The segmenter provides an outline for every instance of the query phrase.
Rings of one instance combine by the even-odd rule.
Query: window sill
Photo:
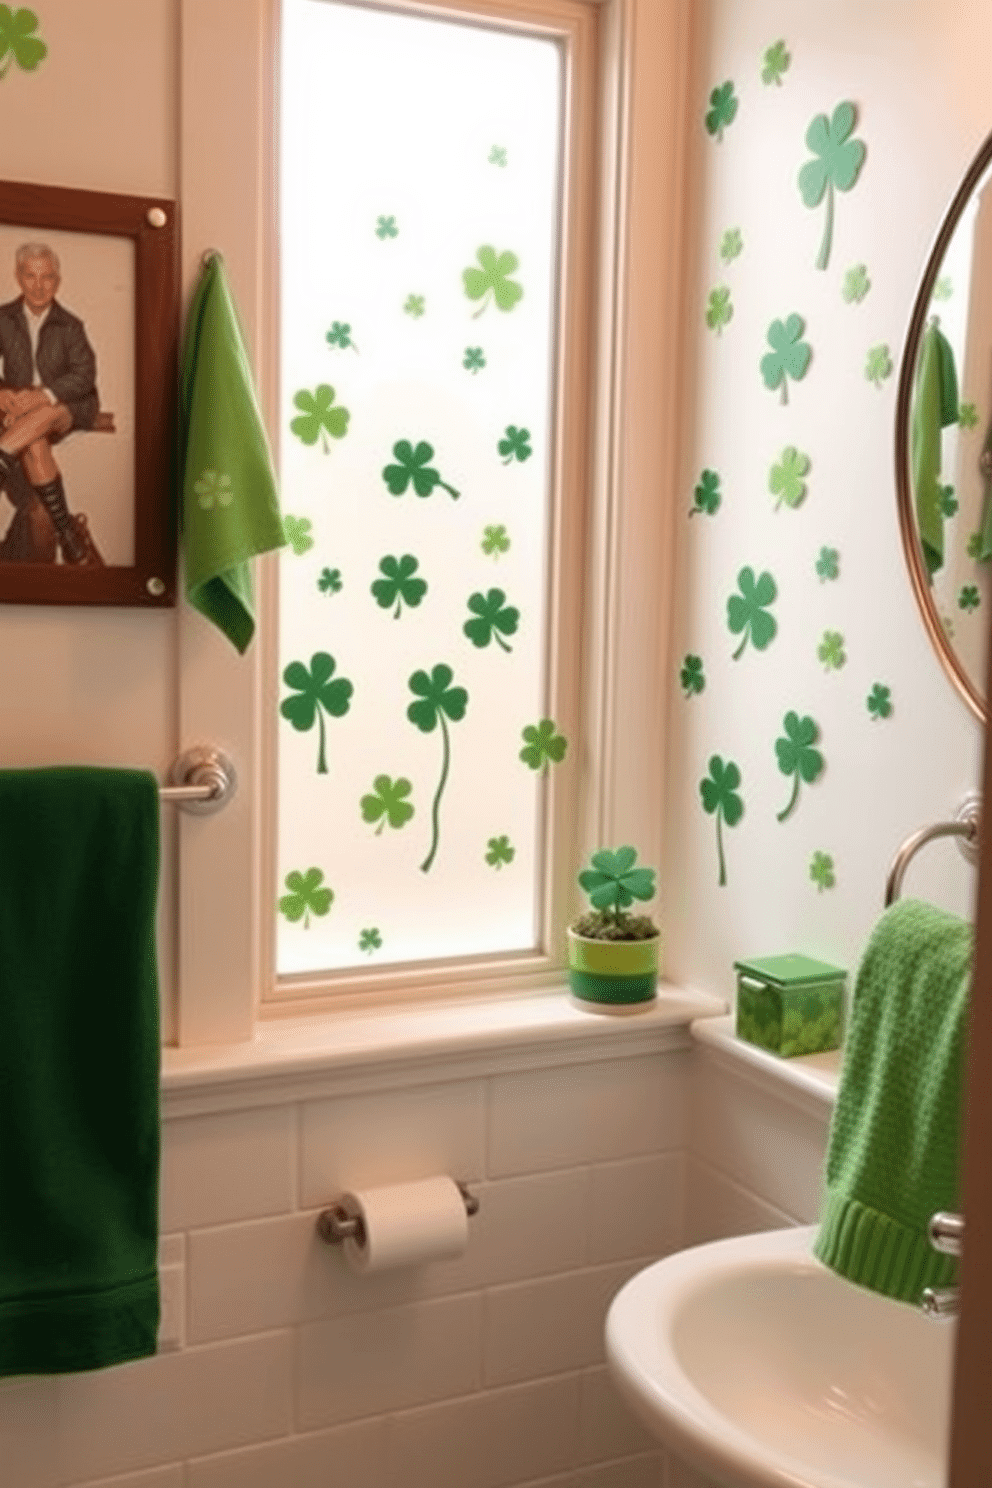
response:
[[[711,1020],[727,1008],[722,999],[661,983],[656,1001],[648,1010],[621,1016],[586,1011],[573,1002],[566,990],[469,1002],[445,1002],[259,1023],[254,1038],[243,1043],[162,1050],[163,1115],[170,1118],[389,1088],[688,1048],[693,1020]]]
[[[691,1037],[717,1062],[734,1073],[815,1117],[828,1118],[832,1112],[837,1092],[843,1049],[790,1058],[782,1058],[736,1038],[732,1013],[721,1016],[704,1016],[690,1024]]]

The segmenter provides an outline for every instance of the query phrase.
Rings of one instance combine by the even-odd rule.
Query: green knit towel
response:
[[[157,781],[142,771],[63,768],[0,772],[0,1375],[54,1373],[92,1369],[150,1355],[156,1351],[158,1319],[159,1030],[155,936],[159,810]]]
[[[949,1285],[955,1279],[957,1262],[932,1250],[927,1237],[928,1220],[938,1210],[956,1210],[959,1196],[959,1146],[967,1005],[971,981],[972,929],[962,920],[921,902],[903,899],[884,912],[870,938],[857,977],[837,1099],[830,1130],[826,1167],[826,1192],[814,1254],[843,1277],[885,1295],[916,1304],[924,1287]]]

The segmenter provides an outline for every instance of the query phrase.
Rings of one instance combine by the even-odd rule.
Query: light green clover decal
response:
[[[512,545],[504,524],[486,525],[483,530],[483,537],[480,545],[483,553],[498,559],[501,554],[507,552]]]
[[[411,794],[412,782],[401,776],[394,781],[387,775],[381,774],[374,778],[372,793],[362,796],[360,802],[362,818],[367,823],[379,822],[375,835],[380,835],[387,822],[391,828],[400,829],[414,816],[414,807],[405,798]]]
[[[762,82],[767,85],[773,84],[781,86],[783,74],[788,70],[791,62],[791,56],[786,47],[784,40],[780,39],[766,49],[763,58],[761,73]]]
[[[515,459],[522,463],[534,452],[529,444],[530,434],[529,430],[511,425],[505,428],[505,437],[498,441],[497,449],[499,454],[504,457],[502,463],[507,466]]]
[[[559,763],[564,759],[567,749],[567,740],[557,732],[556,724],[550,719],[541,719],[537,725],[525,726],[521,732],[525,747],[520,750],[518,757],[534,771],[547,767],[551,763]]]
[[[719,247],[719,256],[724,263],[729,264],[743,251],[743,243],[741,230],[735,227],[726,230],[722,235]]]
[[[474,312],[472,318],[478,318],[492,301],[501,311],[510,312],[523,295],[523,287],[509,277],[519,267],[519,261],[514,253],[506,251],[498,255],[492,246],[481,246],[476,255],[480,268],[470,267],[464,270],[462,275],[465,293],[469,299],[483,301],[478,311]]]
[[[470,370],[473,374],[486,366],[486,358],[481,347],[466,347],[462,365],[466,370]]]
[[[322,593],[333,594],[340,592],[343,586],[340,570],[335,568],[324,567],[317,581],[317,587]]]
[[[624,845],[613,851],[603,849],[593,853],[590,859],[591,867],[578,873],[578,882],[595,910],[608,910],[612,905],[617,913],[630,907],[636,899],[648,902],[655,894],[655,869],[646,867],[634,867],[638,853],[632,846]]]
[[[411,293],[407,298],[403,306],[403,312],[415,319],[421,317],[425,312],[425,306],[426,302],[424,296]]]
[[[37,15],[31,9],[21,8],[14,11],[4,3],[0,8],[0,79],[4,78],[14,62],[23,70],[34,71],[47,54],[48,48],[44,42],[30,34],[37,29],[39,23]]]
[[[980,562],[985,562],[989,560],[982,555],[983,541],[982,531],[977,531],[970,534],[967,541],[966,551],[968,556]]]
[[[866,700],[866,707],[873,721],[887,718],[892,715],[891,691],[890,687],[876,682]]]
[[[206,468],[194,483],[193,490],[197,497],[197,502],[201,509],[209,510],[215,507],[228,507],[234,498],[231,486],[231,478],[228,474],[219,472],[214,469]]]
[[[694,695],[702,692],[705,687],[705,679],[702,659],[698,656],[693,654],[687,654],[684,659],[680,671],[680,684],[687,699]]]
[[[845,272],[841,291],[842,297],[846,303],[859,304],[869,292],[870,286],[866,265],[862,263],[851,267]]]
[[[411,481],[417,497],[428,497],[438,485],[447,491],[454,500],[461,494],[442,479],[438,471],[426,463],[434,457],[434,447],[425,441],[419,441],[415,449],[408,440],[401,440],[394,444],[392,452],[398,463],[384,467],[382,475],[390,492],[395,496],[403,495]]]
[[[766,612],[768,607],[777,598],[777,587],[771,573],[764,571],[756,581],[752,567],[746,566],[740,570],[737,581],[740,592],[729,597],[727,601],[727,624],[732,635],[743,634],[743,638],[732,659],[736,660],[742,655],[749,638],[757,650],[764,651],[777,633],[777,623],[774,617]]]
[[[962,428],[968,430],[973,429],[978,424],[978,411],[976,405],[972,402],[964,402],[959,405],[958,425]]]
[[[734,121],[738,108],[738,100],[735,94],[733,82],[729,80],[712,90],[709,99],[709,109],[705,116],[705,127],[710,136],[722,141],[724,128]]]
[[[388,554],[380,560],[379,568],[384,577],[373,582],[370,589],[380,607],[387,609],[395,604],[393,619],[400,618],[404,602],[410,609],[419,606],[428,588],[426,581],[415,575],[420,563],[413,555],[405,554],[398,558]]]
[[[499,166],[504,167],[508,164],[507,152],[506,148],[494,144],[488,157],[488,161]]]
[[[979,607],[981,601],[977,585],[966,585],[961,588],[958,597],[958,607],[964,611],[973,611]]]
[[[724,284],[710,291],[705,316],[706,325],[721,335],[723,326],[729,323],[733,315],[733,308],[730,288]]]
[[[817,886],[818,892],[835,887],[834,861],[830,855],[821,851],[814,851],[809,868],[809,875],[811,879]]]
[[[303,929],[310,929],[310,913],[323,917],[329,912],[334,896],[332,889],[321,887],[324,877],[323,870],[313,866],[302,874],[298,871],[292,871],[286,875],[285,886],[289,892],[278,899],[278,910],[293,924],[303,918]]]
[[[519,621],[520,610],[505,604],[506,596],[502,589],[492,588],[484,595],[480,592],[473,593],[467,601],[468,607],[476,618],[470,618],[463,626],[464,633],[477,648],[485,648],[493,640],[506,652],[511,652],[512,648],[502,637],[516,632]]]
[[[360,931],[358,945],[359,950],[371,955],[377,950],[381,949],[383,944],[380,931],[377,927],[370,927]]]
[[[944,275],[939,277],[934,287],[932,295],[932,299],[937,302],[946,302],[953,296],[953,281],[949,275]]]
[[[808,474],[811,462],[809,456],[790,446],[783,450],[778,463],[771,467],[769,473],[769,491],[779,497],[774,507],[777,511],[783,502],[790,508],[795,508],[802,502],[807,490],[804,477]]]
[[[412,674],[408,684],[416,700],[408,706],[407,717],[424,733],[432,732],[440,724],[442,739],[442,768],[438,786],[432,804],[432,839],[430,849],[420,868],[425,872],[429,871],[437,851],[439,840],[439,812],[450,764],[450,747],[447,720],[460,721],[464,716],[468,700],[468,693],[463,687],[452,687],[453,671],[445,664],[436,664],[429,675],[421,669]]]
[[[351,338],[351,324],[334,321],[326,334],[325,339],[330,346],[345,349],[349,347],[358,353],[357,345]]]
[[[870,348],[867,354],[864,371],[865,379],[874,384],[877,388],[881,388],[882,382],[892,374],[893,365],[888,345],[883,343]]]
[[[770,324],[767,333],[767,341],[773,349],[761,358],[760,368],[765,385],[771,390],[781,387],[781,402],[785,405],[788,401],[787,387],[789,377],[799,381],[805,376],[812,354],[809,344],[801,339],[805,326],[805,321],[800,315],[793,313],[788,316],[785,322],[777,319]]]
[[[296,556],[301,556],[314,547],[314,539],[311,534],[312,530],[312,523],[310,519],[287,514],[283,518],[283,525],[286,538]]]
[[[506,835],[488,839],[485,857],[486,863],[498,870],[505,864],[511,864],[515,855],[515,849]]]
[[[291,420],[290,429],[306,446],[314,445],[320,438],[325,455],[331,451],[327,435],[337,439],[343,438],[347,432],[350,415],[348,409],[334,405],[335,391],[333,387],[322,383],[311,393],[305,389],[296,393],[293,400],[295,406],[301,410],[301,415]]]
[[[816,115],[808,127],[805,138],[806,145],[816,158],[805,163],[798,173],[798,184],[804,204],[811,208],[818,206],[826,194],[826,218],[823,236],[815,264],[818,269],[826,269],[829,260],[832,238],[835,189],[846,192],[855,184],[866,154],[866,147],[862,141],[850,138],[856,122],[856,112],[853,104],[845,101],[838,104],[829,120],[825,114]]]
[[[807,715],[801,718],[793,711],[789,711],[782,720],[786,736],[775,739],[775,750],[780,771],[787,776],[793,776],[794,780],[792,794],[786,806],[775,818],[780,822],[785,821],[793,811],[798,801],[801,780],[810,785],[818,778],[824,766],[823,755],[814,747],[819,735],[818,726],[813,718]]]
[[[829,580],[836,580],[839,576],[839,561],[840,555],[837,549],[825,546],[820,549],[818,557],[815,563],[815,571],[822,582]]]
[[[279,710],[296,731],[310,731],[316,720],[319,730],[317,773],[327,774],[325,746],[326,742],[324,712],[333,717],[342,717],[349,711],[353,688],[351,681],[343,677],[331,681],[335,668],[335,659],[325,651],[312,654],[310,670],[300,661],[292,661],[283,671],[283,682],[297,694],[284,699]]]
[[[827,629],[824,633],[817,648],[817,655],[827,672],[840,669],[846,664],[846,654],[844,648],[844,638],[840,632]]]
[[[377,225],[375,230],[376,236],[383,240],[396,237],[399,231],[394,216],[380,216],[377,219]]]
[[[720,475],[714,471],[705,468],[701,473],[699,483],[695,486],[693,494],[693,505],[689,511],[689,516],[699,513],[714,515],[721,503],[720,484]]]
[[[743,816],[744,803],[737,791],[742,779],[738,765],[730,759],[725,763],[719,755],[713,755],[709,761],[709,776],[698,783],[703,807],[706,814],[715,815],[719,871],[718,886],[725,886],[727,881],[722,837],[721,822],[725,821],[728,827],[735,827]]]

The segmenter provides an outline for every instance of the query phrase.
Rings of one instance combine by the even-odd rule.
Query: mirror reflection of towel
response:
[[[942,568],[944,557],[944,525],[941,480],[941,429],[958,421],[958,398],[957,379],[952,348],[933,319],[923,334],[918,362],[911,421],[911,469],[920,540],[929,575]]]

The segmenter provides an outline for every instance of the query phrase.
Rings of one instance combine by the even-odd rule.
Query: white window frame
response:
[[[184,817],[179,828],[177,1043],[185,1047],[245,1041],[261,1016],[319,1013],[371,1002],[512,994],[557,977],[579,859],[596,846],[633,840],[645,862],[661,863],[666,679],[672,586],[670,527],[678,475],[678,354],[686,93],[691,52],[687,6],[676,0],[439,0],[433,5],[398,4],[425,14],[502,16],[515,30],[531,26],[564,37],[576,71],[600,68],[597,104],[572,123],[575,150],[596,155],[599,185],[594,213],[598,244],[571,235],[575,255],[565,269],[569,342],[596,346],[596,386],[585,407],[583,358],[559,369],[559,404],[593,431],[588,443],[558,429],[559,486],[593,483],[590,531],[573,522],[561,532],[566,603],[551,604],[562,630],[552,637],[552,716],[568,722],[575,745],[551,781],[556,861],[542,910],[550,941],[542,954],[333,980],[333,992],[315,981],[274,996],[274,771],[277,559],[255,565],[260,623],[256,644],[243,659],[195,612],[182,605],[178,617],[178,743],[213,742],[233,756],[240,776],[237,799],[216,817]],[[222,251],[238,301],[265,410],[277,408],[273,78],[278,0],[182,0],[180,148],[184,283],[190,293],[206,249]],[[586,583],[569,585],[568,568],[586,567]],[[584,210],[574,193],[565,199],[570,215]],[[587,271],[598,253],[595,287]],[[568,285],[584,287],[569,301]]]

